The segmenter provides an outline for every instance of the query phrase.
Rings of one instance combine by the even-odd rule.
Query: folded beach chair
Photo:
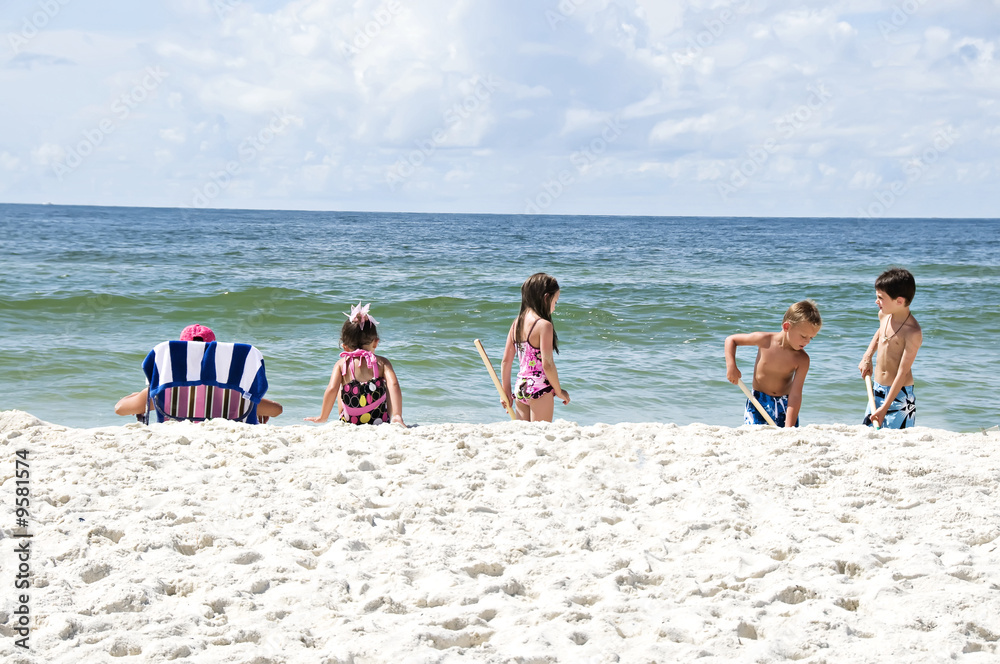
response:
[[[262,353],[250,344],[173,340],[160,343],[152,349],[143,362],[143,368],[149,388],[145,420],[148,424],[150,411],[155,410],[159,423],[168,420],[185,420],[200,421],[213,418],[220,418],[257,424],[257,406],[268,389]]]

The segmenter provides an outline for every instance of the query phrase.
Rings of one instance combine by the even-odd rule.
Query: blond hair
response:
[[[785,313],[783,318],[783,322],[789,322],[792,326],[803,322],[807,322],[818,327],[822,327],[822,320],[817,306],[815,302],[811,300],[802,300],[790,306]]]

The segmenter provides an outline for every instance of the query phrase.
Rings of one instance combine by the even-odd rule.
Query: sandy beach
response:
[[[859,426],[825,425],[786,431],[697,425],[645,424],[596,425],[503,423],[390,427],[238,425],[224,421],[77,429],[47,424],[21,411],[0,412],[4,521],[0,526],[4,594],[0,598],[0,658],[6,662],[188,661],[209,663],[583,662],[995,662],[1000,656],[1000,457],[998,432],[960,434],[926,428],[880,433]],[[15,452],[30,451],[30,590],[16,591]],[[18,593],[29,593],[30,651],[17,646]]]

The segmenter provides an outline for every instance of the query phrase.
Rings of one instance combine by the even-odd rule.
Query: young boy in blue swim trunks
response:
[[[862,376],[872,375],[874,397],[876,408],[874,415],[867,408],[863,423],[871,427],[874,419],[884,428],[902,429],[915,426],[916,407],[913,386],[912,365],[922,341],[922,330],[909,309],[915,292],[915,280],[910,272],[901,268],[892,268],[879,275],[875,282],[876,302],[879,308],[879,327],[858,366]],[[873,373],[872,362],[873,354],[877,356]]]
[[[725,339],[725,355],[727,370],[727,380],[736,385],[742,376],[736,364],[736,347],[741,346],[757,346],[758,350],[755,362],[752,382],[753,394],[779,427],[790,427],[797,426],[804,382],[809,368],[809,358],[804,348],[819,332],[822,322],[818,309],[812,300],[804,300],[791,305],[784,315],[781,332],[758,332],[731,335]],[[768,424],[748,399],[745,407],[744,420],[746,424]]]

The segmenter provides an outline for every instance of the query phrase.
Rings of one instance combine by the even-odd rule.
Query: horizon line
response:
[[[21,203],[0,201],[0,206],[108,208],[167,210],[239,212],[301,212],[305,213],[380,214],[447,215],[503,216],[540,217],[614,217],[674,219],[685,218],[728,219],[775,219],[779,220],[814,219],[867,221],[890,220],[924,220],[931,221],[966,220],[999,221],[1000,217],[937,217],[891,216],[887,215],[875,217],[867,216],[818,216],[726,215],[698,215],[694,214],[676,215],[594,213],[577,214],[573,213],[546,213],[530,214],[522,212],[426,212],[387,210],[363,210],[329,209],[233,207],[229,208],[164,206],[156,205],[84,204],[72,203]]]

